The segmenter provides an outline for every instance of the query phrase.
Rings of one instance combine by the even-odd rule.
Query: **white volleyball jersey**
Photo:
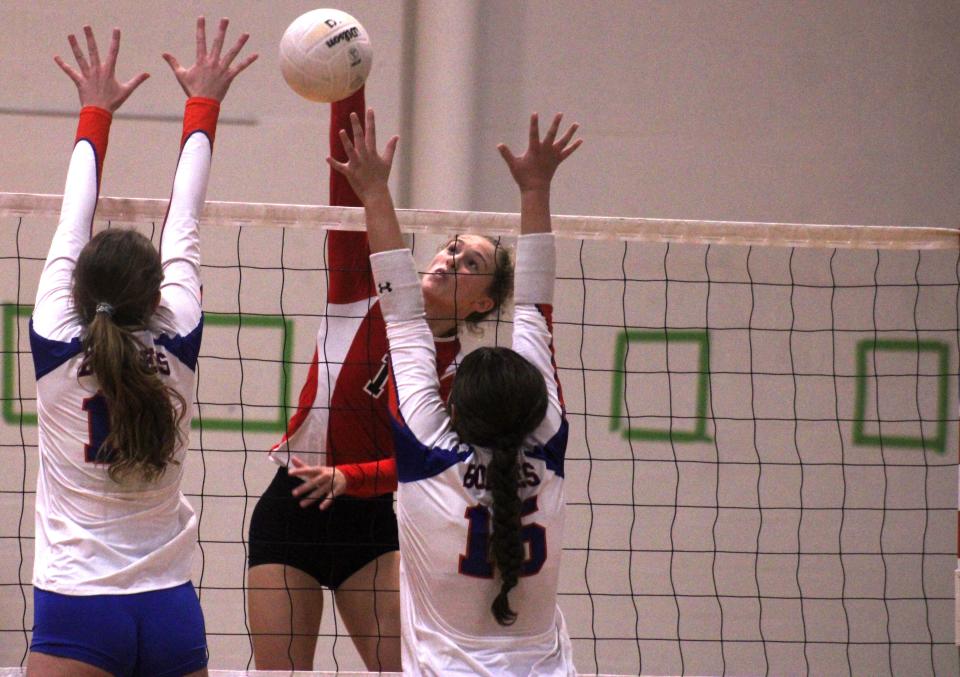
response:
[[[512,626],[500,626],[492,616],[491,605],[502,586],[489,557],[492,497],[484,486],[491,451],[459,442],[438,392],[432,341],[423,313],[423,303],[409,251],[399,250],[372,256],[390,343],[392,409],[399,488],[397,496],[401,555],[400,579],[403,673],[422,675],[565,675],[574,673],[571,644],[557,599],[564,521],[563,471],[568,429],[552,351],[551,308],[555,266],[552,234],[522,236],[518,245],[513,349],[535,365],[545,377],[549,403],[545,419],[523,445],[521,466],[522,532],[526,554],[518,584],[509,594],[510,607],[519,615]]]
[[[80,251],[90,239],[111,115],[100,109],[84,107],[68,172],[60,220],[41,277],[30,327],[31,346],[36,374],[40,457],[37,486],[34,585],[44,590],[75,595],[132,593],[171,587],[189,581],[197,538],[197,516],[179,489],[187,445],[180,445],[163,475],[153,483],[131,478],[116,483],[108,476],[108,464],[96,461],[97,452],[109,431],[109,415],[95,377],[83,367],[82,329],[71,298],[72,274]],[[195,370],[202,332],[199,238],[196,225],[204,202],[219,104],[211,99],[191,98],[186,104],[180,156],[160,246],[163,269],[160,306],[151,320],[150,330],[138,333],[146,358],[154,363],[163,379],[191,404],[194,396]],[[180,424],[184,441],[188,439],[192,405]]]

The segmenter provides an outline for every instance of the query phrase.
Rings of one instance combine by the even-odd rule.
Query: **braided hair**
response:
[[[508,593],[517,585],[524,556],[521,534],[521,501],[519,493],[520,452],[525,439],[543,421],[547,408],[547,393],[543,375],[535,366],[513,350],[501,347],[482,347],[468,354],[461,363],[449,398],[452,414],[452,425],[462,442],[491,449],[492,457],[487,469],[487,485],[493,500],[493,530],[491,536],[491,558],[501,580],[501,588],[490,608],[499,625],[512,625],[518,616],[510,607]]]

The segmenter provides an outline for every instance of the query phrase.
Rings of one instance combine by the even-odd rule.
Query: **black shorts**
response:
[[[302,481],[288,475],[286,468],[279,468],[273,480],[256,505],[251,520],[249,536],[250,548],[248,562],[249,567],[271,563],[291,566],[312,576],[323,586],[335,590],[350,576],[381,555],[399,549],[397,519],[393,509],[393,494],[387,494],[371,498],[358,498],[340,495],[327,510],[321,511],[316,503],[304,508],[300,507],[298,498],[292,497],[291,492]]]

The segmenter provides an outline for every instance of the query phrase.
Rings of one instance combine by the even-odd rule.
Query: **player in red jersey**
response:
[[[337,608],[368,670],[400,671],[399,619],[398,534],[392,499],[397,483],[387,403],[387,338],[371,272],[366,232],[329,231],[328,238],[328,308],[318,330],[316,351],[295,412],[282,439],[269,454],[281,467],[256,506],[250,526],[249,613],[257,669],[311,669],[323,607],[323,588],[333,589]],[[491,238],[464,234],[451,240],[434,258],[421,282],[437,352],[437,367],[444,395],[448,393],[460,348],[457,333],[462,322],[476,322],[497,309],[512,291],[513,265],[509,251]],[[338,131],[350,128],[350,113],[364,114],[364,89],[332,106],[330,133],[331,157],[347,160]],[[343,175],[330,171],[330,204],[346,206],[362,206]]]

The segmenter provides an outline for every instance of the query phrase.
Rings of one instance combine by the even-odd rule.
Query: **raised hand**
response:
[[[366,204],[376,191],[386,190],[394,156],[399,137],[394,135],[386,144],[382,155],[377,152],[375,117],[373,109],[366,109],[365,131],[355,113],[351,113],[351,123],[353,134],[353,143],[345,130],[341,129],[339,134],[347,156],[347,162],[343,163],[328,156],[327,161],[333,169],[341,173],[347,178],[358,197]]]
[[[162,55],[172,69],[178,81],[188,97],[203,97],[222,101],[235,77],[259,57],[256,53],[249,55],[234,66],[233,62],[250,35],[244,32],[235,43],[225,54],[221,54],[229,21],[226,17],[220,20],[217,34],[208,51],[206,41],[205,18],[201,16],[196,21],[196,62],[188,68],[182,67],[176,58],[167,52]]]
[[[540,140],[538,114],[532,113],[530,120],[528,148],[522,156],[516,157],[505,144],[501,143],[497,147],[521,191],[548,190],[553,176],[558,166],[581,146],[582,138],[570,143],[579,126],[577,123],[572,124],[560,139],[556,138],[562,118],[562,113],[556,114],[550,127],[542,141]]]
[[[295,456],[291,456],[291,466],[288,470],[289,475],[302,479],[304,483],[292,490],[293,496],[301,499],[298,504],[302,507],[306,507],[320,500],[319,509],[324,511],[331,505],[335,497],[340,495],[346,490],[346,479],[343,473],[337,468],[326,466],[309,466]]]
[[[68,40],[78,66],[79,71],[69,65],[59,56],[54,56],[54,61],[77,85],[81,106],[95,106],[114,113],[140,84],[150,76],[145,71],[122,84],[116,80],[115,69],[120,43],[120,30],[114,27],[108,54],[106,60],[101,62],[97,44],[91,27],[87,25],[83,28],[89,53],[85,57],[74,34],[69,34]]]

